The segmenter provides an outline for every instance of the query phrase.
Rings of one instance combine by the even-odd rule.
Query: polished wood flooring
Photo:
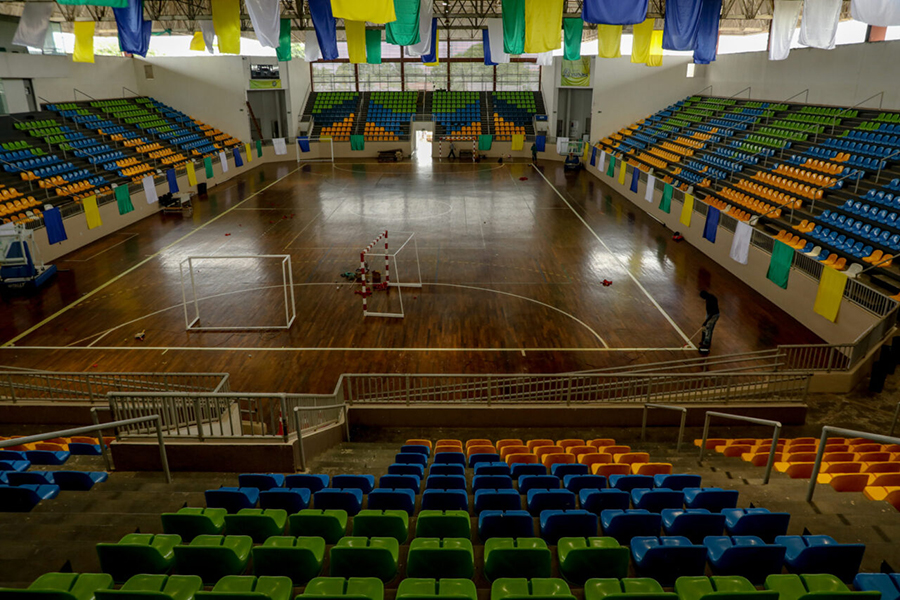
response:
[[[685,343],[704,320],[704,304],[697,292],[707,288],[719,297],[723,314],[715,333],[714,354],[770,349],[780,343],[821,343],[814,334],[688,244],[672,242],[670,232],[589,174],[565,174],[560,163],[542,163],[543,178],[529,163],[344,163],[297,166],[293,162],[263,165],[209,191],[208,199],[196,201],[193,218],[157,214],[57,260],[59,277],[39,293],[3,297],[0,337],[9,345],[0,349],[1,365],[60,370],[230,372],[234,389],[249,391],[326,392],[342,372],[559,372],[697,356]],[[291,256],[297,318],[290,330],[185,332],[180,265],[189,256],[284,255]],[[197,261],[195,277],[203,325],[218,326],[283,324],[286,316],[279,259]],[[359,267],[359,251],[386,228],[394,249],[413,231],[416,240],[405,247],[391,271],[403,281],[414,280],[416,244],[423,288],[403,290],[404,319],[363,318],[361,299],[339,274]],[[393,290],[371,296],[370,311],[399,311],[400,295]],[[369,267],[381,270],[380,259],[372,259]]]

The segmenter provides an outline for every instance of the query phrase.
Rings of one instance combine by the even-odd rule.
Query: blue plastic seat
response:
[[[55,498],[61,489],[56,485],[26,485],[16,486],[0,485],[0,509],[4,512],[30,512],[40,501]]]
[[[395,475],[415,475],[421,479],[424,478],[424,474],[425,466],[414,464],[407,464],[395,463],[388,466],[388,474]]]
[[[402,464],[418,464],[426,467],[429,458],[419,453],[402,452],[395,455],[394,462]]]
[[[428,446],[420,445],[402,445],[400,451],[402,453],[419,453],[425,455],[426,457],[430,456],[431,452]]]
[[[276,487],[265,491],[261,491],[259,495],[259,506],[263,509],[281,509],[293,514],[309,507],[312,493],[309,489],[303,488],[290,488]]]
[[[0,450],[0,460],[8,462],[15,461],[28,461],[24,451]]]
[[[71,455],[68,451],[34,450],[29,450],[24,453],[26,459],[37,465],[60,465],[65,463]]]
[[[325,488],[314,493],[313,498],[314,508],[328,510],[335,509],[344,510],[351,516],[355,515],[362,509],[363,494],[362,490],[354,488]]]
[[[304,488],[309,490],[313,493],[325,488],[329,487],[329,476],[322,474],[294,474],[289,475],[285,478],[284,487],[289,488]]]
[[[755,584],[761,584],[769,574],[781,573],[785,555],[786,547],[776,544],[767,544],[757,536],[708,536],[703,543],[708,549],[708,560],[714,573],[720,575],[736,575],[745,577]]]
[[[767,543],[774,543],[776,537],[786,535],[791,515],[785,512],[772,512],[764,508],[733,508],[720,511],[725,517],[725,526],[728,536],[754,535],[762,539]]]
[[[25,472],[11,472],[6,474],[5,483],[16,486],[21,485],[56,485],[53,476],[53,472],[49,471],[29,471]]]
[[[525,510],[510,510],[506,511],[492,510],[485,510],[480,513],[478,519],[478,528],[479,538],[483,542],[491,538],[509,538],[534,537],[534,530],[533,517]]]
[[[564,537],[597,537],[599,521],[596,514],[583,510],[545,510],[540,513],[539,521],[541,536],[549,545],[556,545],[559,540]]]
[[[513,479],[507,475],[474,475],[472,483],[472,488],[474,492],[480,489],[514,489]]]
[[[539,516],[543,510],[571,510],[576,508],[576,498],[575,494],[567,490],[559,489],[532,489],[526,493],[526,502],[528,511],[535,517]]]
[[[415,504],[416,490],[405,488],[378,488],[368,494],[368,508],[375,510],[402,510],[411,516],[415,511]]]
[[[702,479],[700,475],[692,474],[658,474],[653,476],[654,483],[654,487],[659,488],[668,488],[674,490],[683,490],[690,487],[700,487]]]
[[[784,559],[789,571],[796,573],[825,573],[834,575],[846,583],[851,582],[858,573],[865,550],[865,544],[840,544],[829,535],[806,535],[800,536],[787,535],[776,537],[775,543],[786,548]]]
[[[516,463],[511,466],[511,476],[518,481],[518,478],[524,475],[547,475],[547,470],[545,466],[541,464],[536,464]]]
[[[424,510],[468,510],[468,496],[465,489],[426,489],[422,495],[422,503],[421,508]]]
[[[605,476],[599,475],[584,475],[579,474],[575,475],[566,475],[563,479],[564,488],[577,494],[584,489],[604,489],[607,485],[607,480]]]
[[[61,490],[72,491],[87,491],[93,488],[95,484],[107,481],[108,477],[108,473],[101,471],[70,471],[57,471],[53,472],[53,483],[59,486]]]
[[[632,504],[635,509],[645,509],[651,512],[660,512],[664,509],[681,509],[684,503],[684,492],[672,490],[667,488],[656,488],[652,489],[642,488],[638,488],[631,491]]]
[[[738,490],[725,490],[721,488],[713,487],[707,488],[687,488],[684,490],[685,498],[685,506],[688,508],[705,508],[713,512],[721,512],[721,510],[728,508],[735,508],[738,500],[739,494]]]
[[[427,475],[444,475],[465,476],[465,468],[463,465],[455,464],[432,464]]]
[[[31,465],[30,461],[24,460],[0,460],[0,470],[9,471],[25,471],[29,469]]]
[[[375,488],[375,479],[373,475],[367,474],[341,474],[332,477],[331,487],[341,489],[356,489],[361,490],[363,494],[367,494]]]
[[[654,488],[653,476],[645,475],[617,475],[609,475],[609,487],[630,492],[635,489],[642,488]]]
[[[900,600],[900,574],[894,573],[889,574],[881,573],[860,573],[854,579],[853,586],[856,590],[863,591],[877,591],[881,593],[881,600]]]
[[[518,490],[520,494],[527,494],[529,490],[538,489],[558,489],[562,486],[559,478],[552,475],[523,475],[518,478]]]
[[[695,544],[685,537],[679,536],[660,537],[640,536],[631,539],[631,553],[636,573],[640,576],[652,577],[664,586],[672,586],[679,576],[700,576],[704,575],[707,552],[706,546]]]
[[[467,482],[465,476],[459,475],[429,475],[425,481],[425,490],[467,490]]]
[[[522,506],[521,496],[516,490],[506,489],[493,490],[481,489],[474,492],[474,509],[476,514],[481,514],[484,510],[507,511],[521,510]]]
[[[575,464],[556,463],[556,464],[551,465],[551,474],[563,480],[568,476],[575,475],[587,475],[589,471],[588,465],[575,463]]]
[[[381,476],[379,480],[379,488],[400,489],[408,489],[418,493],[421,486],[421,478],[415,475],[396,475],[389,474]]]
[[[712,513],[706,509],[666,509],[661,511],[662,523],[665,535],[686,537],[694,543],[702,543],[704,538],[708,536],[721,536],[725,527],[726,516],[722,514]]]
[[[218,489],[208,490],[205,493],[206,504],[208,508],[224,508],[231,514],[235,514],[240,510],[246,508],[255,508],[257,504],[259,496],[259,490],[254,488],[222,487]]]
[[[102,455],[100,444],[92,444],[77,442],[71,442],[66,446],[72,455],[91,456],[98,456]]]
[[[621,544],[629,544],[633,537],[655,537],[659,535],[661,524],[661,518],[659,514],[637,509],[629,510],[607,509],[600,512],[601,525],[604,536],[613,537]]]
[[[478,476],[481,475],[505,475],[509,476],[511,472],[510,466],[506,463],[498,460],[493,462],[485,462],[475,463],[474,470],[474,475]]]
[[[437,464],[457,464],[465,466],[466,464],[465,454],[461,452],[439,452],[434,455],[434,462]]]
[[[477,468],[478,465],[487,463],[488,464],[506,464],[505,462],[501,463],[499,454],[491,453],[475,453],[469,456],[468,464],[470,468]],[[507,473],[508,471],[508,464],[507,466]]]
[[[629,508],[630,504],[630,496],[628,492],[609,488],[587,488],[579,491],[579,499],[581,508],[599,515],[605,510],[613,509],[616,510],[625,510]]]
[[[256,488],[261,491],[265,491],[270,489],[284,486],[285,476],[282,474],[240,474],[238,477],[239,487],[246,488]]]

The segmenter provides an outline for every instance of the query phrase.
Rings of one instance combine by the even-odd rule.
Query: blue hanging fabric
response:
[[[235,167],[239,167],[243,166],[243,161],[239,150],[236,146],[233,150],[234,161],[235,163]]]
[[[175,194],[179,192],[179,187],[177,181],[177,177],[176,172],[174,168],[169,168],[166,173],[167,178],[169,187],[169,193]]]
[[[491,58],[491,49],[489,31],[488,29],[483,29],[483,42],[484,64],[488,66],[496,66],[498,63],[493,62]]]
[[[597,147],[593,147],[592,150],[590,160],[590,165],[592,166],[596,166],[597,153],[598,151]]]
[[[716,59],[719,31],[720,14],[723,0],[703,0],[700,12],[700,17],[694,51],[694,64],[708,64]]]
[[[703,0],[667,0],[663,33],[663,49],[678,51],[694,50]]]
[[[593,24],[625,25],[642,23],[646,18],[648,7],[648,0],[634,0],[630,1],[616,0],[584,0],[582,17],[585,22]]]
[[[638,188],[640,171],[641,170],[634,166],[632,179],[630,187],[630,191],[637,194]]]
[[[143,16],[143,0],[128,0],[128,5],[124,8],[114,8],[113,11],[117,25],[120,51],[145,57],[149,47],[150,35],[152,31],[152,21],[144,21]]]
[[[322,60],[331,61],[338,59],[338,51],[336,35],[336,20],[332,14],[331,0],[309,0],[308,4],[311,18],[322,57]]]
[[[422,55],[421,60],[424,63],[437,63],[438,49],[437,28],[438,20],[435,16],[432,20],[431,47],[428,54]]]
[[[57,207],[44,210],[43,218],[49,244],[55,244],[67,240],[67,235],[64,226],[60,211]]]
[[[536,148],[538,152],[545,152],[546,136],[542,135],[538,135],[535,139]]]
[[[718,226],[720,218],[720,210],[711,206],[708,206],[707,218],[705,223],[703,237],[709,241],[715,243],[716,239]]]
[[[305,153],[310,151],[309,138],[306,136],[296,138],[298,143],[301,151]]]

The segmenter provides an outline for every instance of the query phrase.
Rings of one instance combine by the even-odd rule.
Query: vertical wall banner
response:
[[[285,138],[274,138],[272,141],[275,155],[286,155],[287,153],[286,141]]]
[[[736,226],[731,248],[730,252],[730,256],[734,261],[744,265],[748,264],[749,252],[753,229],[749,224],[739,221]]]
[[[722,7],[722,0],[702,0],[700,15],[694,51],[694,64],[708,64],[716,60],[719,35],[720,14]]]
[[[241,155],[240,150],[236,145],[232,150],[236,169],[237,167],[243,167],[243,161]]]
[[[48,239],[48,243],[52,245],[67,240],[67,236],[60,211],[56,206],[45,210],[43,214],[43,219]]]
[[[219,155],[220,163],[223,174],[224,173],[228,172],[229,168],[226,153],[220,150]]]
[[[707,209],[706,221],[704,227],[703,237],[714,244],[717,237],[717,232],[720,219],[720,210],[712,206],[708,206]]]
[[[252,148],[250,144],[245,142],[244,147],[244,152],[247,158],[247,163],[252,162],[253,158]]]
[[[198,20],[197,23],[201,31],[206,49],[209,54],[214,54],[215,50],[215,29],[212,20]]]
[[[814,305],[814,311],[829,320],[835,322],[837,318],[848,278],[845,274],[838,271],[830,267],[825,266],[823,269]]]
[[[900,26],[900,4],[895,0],[851,0],[851,15],[854,20],[862,22],[872,26],[884,27],[893,26]]]
[[[621,44],[622,26],[618,25],[599,25],[597,30],[598,34],[598,55],[602,58],[617,58],[621,56]]]
[[[194,163],[189,160],[186,164],[186,172],[189,186],[196,186],[197,182],[195,168]]]
[[[796,30],[803,4],[802,0],[774,0],[774,11],[769,36],[769,60],[777,61],[788,58],[790,51],[792,38]]]
[[[258,158],[262,158],[263,154],[263,144],[262,140],[257,140],[256,143],[256,148],[257,156]]]
[[[54,2],[24,2],[23,11],[11,44],[41,49],[44,47],[51,16],[55,7]]]
[[[553,66],[553,51],[548,51],[537,54],[536,61],[537,66],[546,66],[548,67]]]
[[[359,64],[366,62],[366,44],[365,21],[345,21],[345,30],[347,42],[347,49],[350,63]]]
[[[77,21],[73,23],[73,31],[75,36],[75,40],[73,56],[73,62],[94,63],[94,42],[95,22]]]
[[[282,62],[290,61],[292,57],[292,36],[291,34],[292,28],[290,19],[281,19],[279,29],[279,44],[276,50],[277,59]],[[315,35],[309,35],[308,37],[315,40]],[[318,46],[316,40],[316,50],[318,53]]]
[[[310,152],[309,140],[308,136],[301,136],[297,138],[297,142],[301,151],[305,153]]]
[[[149,46],[152,29],[152,21],[144,21],[143,16],[143,0],[129,0],[128,6],[124,8],[114,8],[113,10],[116,22],[120,49],[123,52],[141,56],[146,56]]]
[[[520,151],[524,149],[525,135],[523,134],[513,134],[511,137],[511,150],[516,151]]]
[[[174,168],[167,169],[166,175],[169,189],[169,193],[175,194],[179,192],[179,188],[177,180],[177,176],[176,172]]]
[[[544,152],[546,145],[546,135],[536,135],[534,143],[538,152]]]
[[[769,267],[767,273],[767,278],[780,287],[787,289],[790,270],[794,254],[794,249],[781,241],[775,240]]]
[[[363,151],[365,148],[365,137],[362,135],[351,135],[350,137],[351,151]]]
[[[214,176],[212,157],[205,157],[204,160],[205,175],[208,180],[213,178]]]
[[[648,179],[646,184],[645,193],[645,200],[650,203],[652,203],[654,199],[655,185],[656,177],[652,175],[648,175]]]
[[[365,29],[366,63],[368,64],[382,64],[381,31],[376,29]]]
[[[507,54],[516,55],[524,53],[525,37],[525,0],[502,0],[502,11],[504,50]]]
[[[244,0],[245,5],[258,40],[263,47],[278,48],[280,44],[281,23],[280,14],[280,0]]]
[[[490,60],[496,64],[506,64],[510,62],[510,55],[504,51],[504,45],[503,20],[496,18],[486,20],[487,28],[490,44]]]
[[[680,223],[687,227],[690,227],[692,217],[694,202],[694,196],[690,194],[684,194],[684,201],[680,218]]]
[[[590,87],[591,63],[591,57],[585,56],[576,61],[563,60],[562,64],[560,80],[560,86],[565,87]]]
[[[803,16],[800,27],[799,41],[803,45],[815,48],[826,49],[833,49],[836,44],[836,35],[842,7],[842,0],[808,0],[804,1]]]
[[[310,15],[315,31],[319,48],[323,59],[329,61],[338,59],[338,50],[336,36],[336,20],[332,14],[331,0],[308,0],[308,4]]]
[[[158,203],[158,195],[154,181],[153,175],[147,175],[141,179],[143,189],[147,203],[150,204]]]
[[[670,183],[665,183],[661,200],[659,207],[665,213],[669,214],[671,210],[671,202],[673,194],[673,187]]]
[[[598,151],[596,147],[591,148],[590,164],[591,166],[595,166],[596,168],[597,163],[597,161],[596,163]]]
[[[559,49],[561,45],[562,18],[564,5],[564,0],[525,0],[525,52],[532,53],[540,53]]]
[[[582,19],[578,18],[565,18],[563,21],[564,43],[564,60],[577,60],[581,58],[581,46],[584,23]]]
[[[420,0],[394,0],[394,5],[396,20],[386,24],[386,43],[401,46],[411,46],[419,43],[420,39],[419,22]]]
[[[627,163],[624,158],[620,158],[619,163],[619,168],[618,181],[620,185],[625,185],[625,182],[627,170]]]
[[[700,17],[700,11],[703,0],[667,0],[664,25],[663,48],[667,50],[685,51],[694,49]]]
[[[638,189],[640,173],[640,169],[635,166],[633,169],[631,185],[630,186],[630,191],[633,193],[637,193]]]
[[[96,195],[92,195],[83,199],[82,202],[83,207],[88,229],[93,229],[102,226],[102,222],[98,207]]]
[[[396,20],[394,5],[394,0],[331,0],[334,17],[352,21],[369,22],[377,24],[386,24]]]
[[[306,31],[304,41],[305,58],[307,62],[315,62],[322,59],[322,55],[317,38],[314,32]]]
[[[116,187],[114,192],[117,204],[118,211],[120,215],[124,215],[133,211],[134,209],[130,195],[129,184],[125,183],[126,184],[121,184]]]
[[[663,63],[663,47],[664,31],[656,30],[651,33],[651,41],[647,66],[654,67],[661,67]]]
[[[439,35],[437,27],[438,23],[436,17],[432,19],[432,26],[430,38],[431,42],[431,46],[428,51],[421,56],[422,62],[428,66],[433,66],[439,64]]]
[[[197,51],[201,52],[205,50],[205,45],[202,31],[195,31],[191,40],[189,48],[192,51]]]
[[[583,0],[583,18],[585,22],[593,24],[626,25],[638,24],[645,20],[648,10],[648,0]]]
[[[616,159],[614,155],[610,155],[610,159],[606,174],[609,177],[615,177],[615,167]]]
[[[604,151],[600,151],[599,157],[599,161],[597,167],[599,171],[603,171],[605,167],[606,156],[606,152]]]
[[[419,42],[406,48],[410,56],[416,57],[420,57],[431,49],[431,41],[433,14],[433,0],[421,0],[419,8],[418,26],[419,36]]]
[[[127,6],[128,0],[58,0],[58,4],[62,5],[77,6],[91,5],[94,6],[102,6],[114,8],[123,8]]]
[[[633,41],[631,59],[631,63],[644,64],[648,63],[649,58],[651,39],[653,31],[655,19],[649,18],[639,24],[634,25],[633,30]]]
[[[492,49],[490,39],[490,32],[485,28],[482,32],[484,63],[487,66],[496,66],[497,63],[492,61]]]
[[[212,9],[213,24],[218,41],[219,52],[225,54],[240,54],[240,0],[210,0]]]

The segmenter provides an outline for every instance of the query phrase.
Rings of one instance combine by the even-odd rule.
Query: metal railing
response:
[[[846,437],[862,438],[883,444],[900,444],[900,438],[876,434],[860,431],[829,426],[822,427],[822,431],[819,444],[807,492],[806,501],[811,502],[813,497],[817,481],[824,455],[827,440],[830,434]]]
[[[668,371],[694,369],[699,369],[703,372],[714,370],[713,367],[730,372],[735,372],[747,370],[768,370],[775,371],[784,366],[784,354],[777,349],[703,357],[666,361],[661,361],[635,365],[591,369],[569,373],[578,374],[617,372],[626,373],[640,373],[650,371],[658,373]]]
[[[703,433],[698,460],[702,462],[706,446],[711,417],[716,417],[741,421],[762,425],[773,426],[774,430],[769,455],[763,480],[763,485],[768,484],[774,463],[777,450],[777,445],[780,434],[783,425],[778,421],[769,420],[712,411],[707,411],[705,419]]]
[[[4,440],[0,440],[0,449],[11,446],[26,444],[62,437],[78,436],[96,431],[100,432],[104,429],[123,427],[129,427],[145,423],[153,423],[160,453],[161,464],[167,483],[172,483],[172,478],[169,467],[163,437],[160,415],[152,414],[129,419],[125,419],[102,424],[63,430]],[[101,434],[100,439],[101,447],[104,447]]]
[[[299,432],[298,439],[300,466],[302,470],[306,470],[306,458],[303,438],[306,433],[312,433],[337,424],[343,424],[346,441],[350,441],[348,406],[344,403],[318,407],[295,407],[293,410],[295,430]],[[317,413],[310,417],[310,413]]]
[[[898,420],[898,416],[900,416],[900,403],[898,403],[893,414],[891,426],[889,436],[894,436],[896,425]]]
[[[0,401],[13,403],[35,401],[105,403],[109,392],[147,392],[153,391],[166,392],[202,392],[217,393],[230,391],[228,373],[119,373],[24,371],[1,370],[0,375]]]
[[[648,414],[649,409],[663,409],[681,412],[680,424],[676,448],[676,452],[680,452],[683,439],[685,425],[687,414],[687,409],[683,407],[649,403],[643,405],[642,417],[641,442],[645,442]]]

